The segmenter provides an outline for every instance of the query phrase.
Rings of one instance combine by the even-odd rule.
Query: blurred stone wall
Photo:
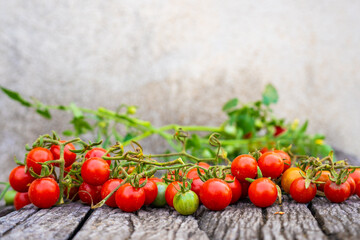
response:
[[[101,106],[114,109],[121,103],[140,105],[138,116],[159,126],[169,123],[217,125],[226,118],[221,112],[222,103],[235,96],[244,102],[260,99],[262,88],[271,81],[279,91],[280,100],[275,113],[290,119],[310,120],[309,131],[326,134],[328,143],[355,155],[359,146],[360,121],[360,81],[360,1],[246,1],[240,0],[218,1],[158,1],[154,0],[130,1],[34,1],[0,0],[0,85],[20,92],[27,97],[33,96],[48,104],[68,104],[73,101],[80,106],[94,108]],[[12,159],[15,154],[20,158],[25,153],[24,144],[31,142],[41,134],[48,133],[53,129],[59,132],[68,128],[69,116],[55,111],[53,120],[48,121],[7,98],[4,94],[0,93],[0,136],[1,166],[0,181],[5,180],[13,164]],[[145,144],[149,151],[162,151],[161,144],[154,138]]]

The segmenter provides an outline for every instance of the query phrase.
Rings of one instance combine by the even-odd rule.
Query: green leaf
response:
[[[61,133],[65,136],[72,136],[73,134],[74,133],[70,130],[66,130]]]
[[[20,102],[23,106],[30,107],[31,105],[31,103],[24,99],[18,92],[12,91],[3,87],[1,87],[1,89],[7,96],[16,101]]]
[[[278,94],[276,90],[273,85],[269,84],[267,85],[266,85],[265,89],[262,95],[262,102],[266,105],[268,106],[273,103],[277,103],[278,99]]]
[[[238,102],[238,99],[236,98],[234,98],[230,100],[226,103],[224,105],[222,109],[223,111],[227,111],[237,106]]]
[[[136,135],[129,133],[127,133],[126,136],[125,136],[123,141],[125,142],[134,138]]]
[[[42,116],[48,119],[51,119],[51,115],[48,109],[47,108],[43,109],[38,108],[36,111],[38,113]]]
[[[81,110],[73,103],[71,103],[69,107],[70,107],[70,109],[73,113],[75,118],[79,118],[83,116],[83,114]]]
[[[199,136],[195,134],[192,134],[190,140],[189,138],[186,142],[186,147],[188,148],[192,147],[196,149],[197,149],[201,148],[201,144]]]
[[[306,120],[306,121],[301,127],[299,130],[299,133],[304,133],[306,131],[308,124],[308,120]]]

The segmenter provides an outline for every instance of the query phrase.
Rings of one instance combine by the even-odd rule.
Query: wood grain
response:
[[[14,226],[4,234],[3,239],[43,239],[68,239],[71,234],[76,228],[82,219],[91,208],[80,203],[71,203],[49,209],[41,209],[39,210],[35,207],[31,205],[25,210],[16,211],[7,215],[4,220],[20,219],[16,222],[21,224]],[[16,218],[16,213],[24,213],[20,216]],[[9,216],[13,214],[14,212],[15,216]]]

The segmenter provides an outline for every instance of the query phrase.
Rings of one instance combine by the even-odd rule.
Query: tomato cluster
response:
[[[212,211],[220,211],[244,198],[248,198],[255,206],[263,208],[273,205],[278,198],[281,203],[281,192],[288,194],[298,203],[309,203],[319,192],[332,202],[342,202],[355,193],[360,196],[360,170],[343,162],[333,162],[331,155],[323,159],[308,157],[299,158],[295,163],[291,161],[292,154],[281,150],[270,150],[266,148],[251,154],[240,155],[227,165],[210,165],[204,162],[198,162],[197,164],[185,163],[180,158],[166,163],[157,162],[148,155],[144,155],[141,147],[132,152],[124,152],[122,145],[115,145],[108,150],[99,147],[95,144],[88,144],[81,142],[82,148],[77,150],[72,143],[81,140],[64,141],[56,138],[38,140],[26,155],[25,164],[15,167],[9,175],[9,182],[12,188],[17,192],[14,198],[14,205],[17,210],[31,203],[40,208],[49,208],[64,201],[73,201],[80,200],[85,204],[97,207],[105,204],[111,207],[117,207],[126,212],[135,212],[145,205],[150,205],[154,207],[161,207],[168,205],[183,215],[193,214],[198,208],[200,203]],[[157,178],[153,175],[159,170],[168,170],[163,178]]]

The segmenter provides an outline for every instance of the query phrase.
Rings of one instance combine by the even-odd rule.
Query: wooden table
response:
[[[319,196],[309,204],[297,204],[287,196],[283,196],[283,205],[276,204],[266,209],[257,208],[246,199],[234,205],[229,206],[223,211],[209,211],[202,205],[193,216],[182,216],[169,207],[159,209],[146,207],[135,213],[124,213],[119,209],[113,209],[106,206],[93,210],[80,203],[71,203],[49,209],[39,209],[30,205],[18,211],[14,211],[13,207],[3,207],[0,211],[0,238],[5,239],[148,239],[164,240],[169,239],[313,239],[360,239],[360,200],[357,196],[353,196],[345,202],[340,204],[334,204]],[[358,162],[355,158],[351,158],[352,164]],[[275,212],[285,212],[281,215]]]

